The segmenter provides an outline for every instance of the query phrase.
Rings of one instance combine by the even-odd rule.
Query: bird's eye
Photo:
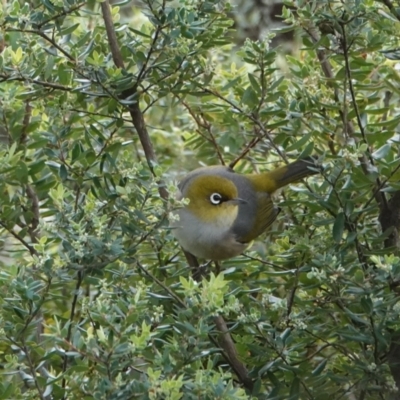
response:
[[[212,193],[210,196],[210,202],[214,205],[219,205],[222,201],[222,196],[218,193]]]

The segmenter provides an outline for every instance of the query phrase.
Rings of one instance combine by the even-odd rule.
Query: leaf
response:
[[[296,400],[300,398],[300,380],[296,377],[295,377],[292,382],[292,384],[290,390],[290,395],[289,400]]]
[[[383,158],[389,153],[391,149],[391,145],[389,144],[384,144],[384,145],[374,152],[373,151],[372,156],[373,158],[378,160]]]
[[[340,212],[337,216],[333,225],[332,232],[333,238],[336,243],[340,243],[341,242],[344,230],[345,216],[343,212]]]
[[[301,139],[292,144],[286,148],[286,151],[289,152],[291,151],[300,149],[301,147],[305,145],[310,138],[312,133],[307,133],[309,134],[304,135]]]
[[[303,149],[298,158],[300,159],[305,158],[313,154],[314,150],[314,142],[309,142],[311,143],[308,143],[304,149]]]
[[[242,97],[242,102],[246,105],[252,108],[256,106],[258,104],[259,100],[257,95],[251,86],[247,87]]]
[[[77,23],[73,25],[61,30],[60,33],[62,35],[68,35],[75,31],[80,25],[80,23]]]
[[[20,160],[17,164],[15,171],[15,175],[18,180],[22,183],[27,183],[28,181],[28,170],[26,165],[25,162],[21,161]]]
[[[326,359],[325,359],[321,361],[316,368],[312,371],[312,375],[315,376],[316,376],[320,375],[325,368],[328,360]]]
[[[248,72],[248,76],[251,86],[255,92],[259,95],[261,94],[261,90],[260,83],[253,74],[249,73]]]
[[[372,301],[370,297],[363,297],[362,299],[361,297],[360,303],[363,309],[366,314],[371,315],[373,311],[373,306]]]
[[[71,157],[71,163],[74,163],[80,156],[82,152],[81,145],[81,143],[80,142],[76,142],[72,150]]]
[[[59,175],[62,181],[65,181],[68,177],[68,173],[67,169],[64,164],[61,164],[60,168],[59,169]]]

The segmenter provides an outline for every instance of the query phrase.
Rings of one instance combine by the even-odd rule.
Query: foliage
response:
[[[164,2],[150,0],[128,20],[121,20],[118,5],[111,8],[117,41],[113,44],[105,11],[109,3],[43,1],[32,4],[13,0],[0,9],[0,21],[4,43],[0,57],[0,132],[5,139],[0,145],[0,223],[3,247],[0,263],[1,300],[0,399],[324,399],[357,399],[396,398],[396,341],[400,328],[398,294],[400,260],[394,236],[399,225],[396,198],[400,165],[398,143],[400,81],[396,63],[400,12],[390,1],[311,2],[304,0],[288,2],[282,13],[289,29],[301,36],[302,49],[279,67],[269,43],[272,35],[258,41],[247,40],[239,49],[233,46],[229,3],[214,0]],[[168,226],[168,213],[180,205],[174,198],[175,181],[180,173],[203,164],[231,163],[242,173],[262,170],[310,154],[318,154],[325,171],[283,191],[278,197],[282,212],[271,230],[242,256],[208,268],[208,275],[197,283]],[[218,318],[224,317],[235,347],[235,354],[222,345]],[[245,366],[248,380],[234,367],[234,358]]]

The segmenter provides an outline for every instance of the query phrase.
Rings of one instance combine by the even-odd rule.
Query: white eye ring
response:
[[[222,201],[222,196],[218,193],[212,193],[210,196],[210,202],[214,205],[219,205]]]

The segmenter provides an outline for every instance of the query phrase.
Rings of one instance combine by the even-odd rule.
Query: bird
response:
[[[225,166],[210,166],[197,168],[186,175],[178,184],[177,199],[189,199],[188,203],[177,211],[178,217],[170,224],[173,234],[184,250],[201,259],[216,261],[226,260],[240,255],[260,235],[273,223],[281,209],[274,205],[271,196],[275,191],[282,187],[306,177],[320,172],[320,168],[316,163],[315,157],[306,157],[270,171],[260,173],[244,174],[236,173],[232,168]]]

